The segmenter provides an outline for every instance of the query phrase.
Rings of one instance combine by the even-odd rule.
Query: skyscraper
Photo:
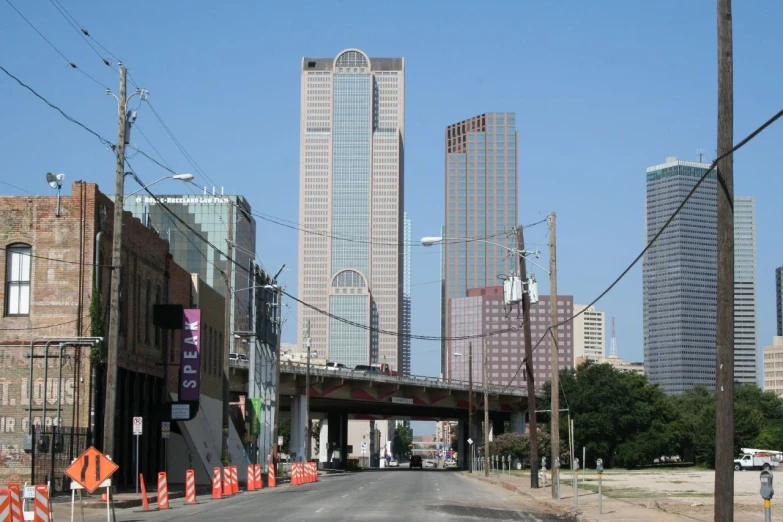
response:
[[[757,383],[757,345],[756,260],[755,197],[734,196],[734,244],[735,248],[734,295],[734,337],[735,381],[743,383]]]
[[[443,280],[442,312],[442,332],[451,332],[449,314],[443,312],[448,306],[449,299],[465,297],[467,289],[492,287],[499,284],[498,275],[515,271],[516,261],[503,247],[478,241],[468,241],[467,238],[483,238],[513,248],[516,240],[503,234],[517,223],[518,201],[518,171],[516,122],[514,113],[485,113],[447,127],[445,137],[445,220],[443,250]],[[442,360],[444,374],[450,377],[451,345],[445,342],[446,353]]]
[[[334,58],[302,58],[301,75],[300,180],[299,297],[318,311],[300,304],[298,318],[299,343],[304,338],[309,323],[313,348],[326,351],[330,360],[350,366],[386,361],[395,369],[402,367],[401,337],[379,333],[378,329],[397,333],[403,330],[403,262],[404,98],[404,58],[371,58],[358,49],[346,49]]]
[[[599,361],[605,358],[605,346],[606,342],[605,327],[605,313],[601,311],[596,310],[594,306],[587,307],[586,305],[574,304],[573,311],[575,315],[583,310],[585,311],[573,320],[573,354],[574,364],[577,364],[577,359]]]
[[[783,266],[780,267],[775,270],[776,288],[776,298],[777,320],[777,336],[783,336]]]
[[[643,262],[643,305],[645,370],[651,383],[658,384],[668,393],[681,393],[700,383],[714,389],[716,373],[717,236],[717,183],[715,173],[711,173],[674,220],[647,252]],[[736,196],[735,201],[735,380],[741,382],[756,382],[755,217],[753,198]],[[648,168],[645,225],[647,243],[651,240],[710,166],[706,163],[679,160],[670,156],[665,163]]]
[[[411,341],[410,337],[411,331],[411,243],[412,239],[411,234],[411,221],[407,216],[407,211],[404,215],[404,238],[403,243],[404,247],[403,276],[403,300],[402,359],[402,363],[400,369],[400,373],[404,376],[410,375],[411,365]]]

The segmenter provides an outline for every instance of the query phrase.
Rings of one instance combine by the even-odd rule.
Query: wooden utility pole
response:
[[[120,328],[120,286],[122,271],[122,244],[123,222],[125,158],[126,124],[126,69],[119,63],[120,80],[118,102],[118,141],[115,149],[116,161],[115,194],[112,241],[112,262],[108,337],[107,350],[106,390],[104,414],[104,428],[103,453],[116,458],[114,450],[114,436],[116,417],[117,383],[117,374]],[[128,299],[125,295],[123,308],[128,307]]]
[[[473,438],[473,375],[472,370],[473,366],[472,361],[473,352],[472,347],[472,343],[470,340],[469,343],[468,366],[469,372],[468,389],[469,393],[468,410],[469,414],[468,425],[468,438]],[[471,448],[468,454],[468,458],[469,464],[468,468],[470,472],[473,472],[473,453],[472,448],[473,444],[470,444]]]
[[[729,155],[718,162],[717,215],[717,284],[716,345],[717,349],[716,366],[716,448],[715,452],[714,517],[715,522],[733,522],[734,482],[733,460],[734,453],[734,237],[733,155]],[[718,124],[717,153],[719,157],[733,148],[733,60],[731,0],[717,0],[718,47]]]
[[[484,404],[484,471],[485,476],[489,476],[490,461],[489,454],[489,428],[488,387],[488,340],[484,338],[483,346],[484,346],[483,369]]]
[[[532,361],[532,339],[530,319],[530,297],[529,287],[523,292],[522,309],[523,313],[524,347],[526,382],[526,388],[528,399],[529,429],[531,472],[531,488],[538,488],[538,448],[536,414],[535,382]],[[519,260],[519,273],[522,284],[527,286],[527,278],[523,226],[519,225],[517,229],[517,245]]]
[[[559,499],[558,481],[556,475],[559,471],[555,464],[560,455],[559,442],[559,429],[560,425],[559,418],[559,361],[558,340],[557,287],[556,240],[556,214],[551,212],[548,220],[549,236],[550,280],[550,333],[552,337],[551,356],[551,412],[551,456],[552,482],[551,486],[552,498]]]
[[[230,399],[229,386],[230,358],[231,341],[234,334],[231,327],[231,310],[233,301],[231,280],[232,276],[233,252],[233,229],[234,222],[232,205],[227,205],[228,210],[226,267],[224,271],[225,281],[224,344],[222,386],[222,425],[221,448],[221,460],[224,466],[229,464],[229,450],[228,446],[230,417],[229,412]]]
[[[310,369],[311,347],[311,339],[310,320],[308,320],[307,325],[306,347],[307,351],[306,373],[305,390],[305,411],[304,434],[304,446],[305,462],[309,462],[312,457],[310,450],[311,442],[310,415]]]

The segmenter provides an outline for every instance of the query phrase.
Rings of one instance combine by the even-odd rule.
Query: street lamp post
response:
[[[310,415],[309,409],[310,407],[310,369],[311,347],[310,325],[310,321],[308,321],[308,334],[306,340],[307,357],[306,368],[306,378],[305,385],[306,389],[305,398],[304,448],[305,456],[304,462],[308,462],[311,457],[310,448],[311,444]]]

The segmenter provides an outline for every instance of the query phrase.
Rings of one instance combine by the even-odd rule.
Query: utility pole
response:
[[[484,396],[484,465],[485,477],[489,477],[489,420],[488,397],[488,387],[488,341],[485,339],[483,344],[484,348],[483,378]]]
[[[311,443],[310,414],[309,410],[310,406],[310,368],[311,346],[310,322],[308,319],[307,326],[306,348],[307,352],[306,377],[305,386],[306,390],[305,397],[305,415],[304,436],[305,462],[309,461],[311,457],[310,449]]]
[[[551,407],[551,456],[552,482],[551,486],[552,498],[559,499],[559,480],[556,480],[555,474],[559,472],[555,464],[560,455],[559,444],[559,429],[560,425],[559,416],[559,359],[557,326],[558,322],[557,305],[557,275],[556,252],[556,214],[551,212],[548,220],[549,236],[550,282],[550,333],[552,337],[551,356]]]
[[[114,450],[114,432],[116,418],[117,382],[117,374],[120,328],[120,288],[122,257],[121,259],[123,224],[126,124],[126,108],[127,104],[126,93],[126,69],[119,63],[120,80],[118,102],[118,139],[115,151],[116,161],[115,195],[112,240],[112,262],[109,319],[109,327],[107,349],[106,391],[104,414],[104,428],[103,453],[116,458]]]
[[[221,461],[224,466],[229,465],[229,451],[228,447],[229,431],[229,404],[230,400],[229,389],[230,355],[231,340],[233,336],[231,324],[232,287],[231,282],[233,257],[233,227],[234,221],[232,209],[232,205],[227,205],[228,211],[228,220],[226,266],[224,273],[226,286],[225,291],[223,366],[222,387],[222,426],[221,449]]]
[[[528,287],[528,291],[524,291],[522,305],[523,313],[524,347],[526,366],[526,387],[528,399],[530,452],[531,466],[531,488],[535,489],[539,487],[538,480],[538,448],[536,414],[535,382],[532,361],[532,338],[530,320],[530,293]],[[526,285],[527,279],[523,226],[519,225],[517,229],[517,246],[519,258],[519,271],[521,282]]]
[[[734,473],[733,469],[734,431],[734,206],[733,155],[729,155],[718,162],[717,169],[718,180],[717,199],[717,306],[716,339],[717,352],[716,369],[716,439],[714,495],[715,499],[714,518],[715,522],[732,522],[734,512]],[[718,122],[717,153],[719,157],[733,148],[733,57],[731,0],[717,0],[718,48]]]
[[[273,290],[275,293],[274,308],[276,331],[276,354],[275,373],[276,377],[275,384],[275,396],[274,417],[272,449],[273,455],[273,460],[272,464],[278,473],[279,441],[280,400],[280,389],[281,341],[282,319],[282,291],[275,277]]]
[[[468,438],[473,438],[473,375],[472,371],[473,367],[472,360],[473,353],[472,346],[472,341],[469,341],[469,353],[468,357],[469,375],[468,389],[469,393],[468,409],[469,413],[468,426]],[[471,473],[473,472],[473,459],[472,457],[473,453],[472,448],[468,456],[469,465],[468,468]]]

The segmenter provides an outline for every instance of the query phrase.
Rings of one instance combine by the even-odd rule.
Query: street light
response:
[[[427,236],[420,239],[423,246],[428,247],[446,241],[457,241],[463,243],[477,242],[484,243],[500,247],[518,256],[525,257],[526,261],[534,265],[546,273],[551,274],[548,270],[539,264],[532,260],[529,256],[540,257],[540,251],[521,250],[496,242],[484,239],[458,238],[453,238],[437,236]]]
[[[64,178],[65,178],[65,174],[61,173],[55,175],[50,172],[47,172],[46,177],[47,182],[51,188],[57,191],[57,200],[56,217],[59,217],[60,213],[60,193]]]
[[[139,189],[131,193],[124,196],[124,200],[140,192],[161,181],[168,179],[173,179],[182,181],[186,183],[190,182],[194,179],[194,175],[189,173],[176,174],[167,176],[165,176],[146,185],[143,184],[139,178],[132,172],[126,172],[125,174],[126,176],[130,175],[134,177],[139,184],[143,186]]]

